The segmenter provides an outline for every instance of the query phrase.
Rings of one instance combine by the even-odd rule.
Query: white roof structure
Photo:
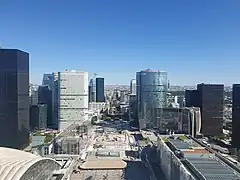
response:
[[[101,169],[122,169],[126,168],[127,164],[127,163],[121,160],[109,160],[103,159],[105,160],[90,160],[85,162],[80,166],[81,168],[86,170]]]
[[[43,158],[30,153],[14,149],[8,148],[0,147],[0,180],[8,180],[19,179],[23,176],[26,171],[36,163],[43,160],[50,160],[55,161],[55,160],[48,158]]]

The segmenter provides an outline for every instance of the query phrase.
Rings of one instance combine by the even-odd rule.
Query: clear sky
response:
[[[240,0],[154,0],[54,0],[1,0],[0,7],[0,46],[7,48],[16,48],[24,50],[30,53],[30,60],[31,82],[40,84],[43,72],[63,71],[67,69],[72,69],[89,72],[90,76],[94,71],[100,76],[105,77],[107,84],[129,84],[130,80],[135,77],[135,72],[147,68],[163,70],[167,70],[171,84],[188,85],[194,85],[201,82],[210,83],[224,83],[228,85],[235,83],[240,83]]]

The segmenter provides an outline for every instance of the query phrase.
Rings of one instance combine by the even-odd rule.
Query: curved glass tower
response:
[[[138,115],[139,125],[141,129],[144,128],[153,128],[158,127],[156,122],[158,121],[156,115],[156,109],[161,109],[167,107],[167,93],[168,89],[167,72],[161,71],[153,71],[148,69],[148,70],[137,72],[136,76],[137,86],[137,93],[138,111]]]

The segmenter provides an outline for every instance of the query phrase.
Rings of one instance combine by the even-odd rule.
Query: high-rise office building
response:
[[[57,123],[57,128],[61,130],[62,130],[74,123],[80,123],[83,121],[88,119],[88,74],[87,72],[65,71],[66,72],[62,72],[54,73],[54,77],[53,100],[53,105],[54,119],[56,125]]]
[[[194,107],[199,107],[200,105],[198,101],[199,101],[199,97],[198,92],[197,90],[186,90],[185,93],[185,106],[188,107],[192,107],[196,106]]]
[[[52,123],[53,129],[59,129],[59,80],[58,78],[59,72],[54,72],[56,73],[52,73],[52,75],[53,79],[52,77],[53,83],[52,81],[53,86],[52,91]]]
[[[53,75],[51,74],[44,74],[43,76],[42,85],[44,86],[48,86],[50,90],[52,90],[53,84]]]
[[[136,79],[132,79],[130,83],[130,94],[135,95],[136,95]]]
[[[47,105],[45,104],[37,104],[39,105],[34,105],[30,106],[30,126],[31,130],[43,130],[47,128]]]
[[[89,102],[96,102],[96,79],[90,79],[88,87],[88,93],[89,99],[88,97]]]
[[[202,125],[202,132],[204,135],[217,136],[221,134],[222,133],[223,125],[223,104],[224,96],[223,98],[224,89],[224,85],[218,84],[198,84],[197,87],[198,93],[199,91],[201,113]]]
[[[197,86],[197,90],[189,90],[185,92],[186,104],[187,107],[200,107],[201,111],[202,126],[201,133],[205,135],[213,136],[217,136],[221,134],[222,133],[223,125],[223,99],[224,85],[218,84],[198,84]]]
[[[35,89],[31,89],[30,101],[30,105],[37,105],[38,103],[38,91]]]
[[[129,94],[129,114],[130,120],[133,120],[133,126],[138,127],[139,127],[139,125],[137,115],[137,99],[136,94]]]
[[[1,124],[0,129],[0,146],[22,149],[29,144],[29,54],[25,52],[15,49],[0,49],[0,59],[1,63],[0,70],[0,120]]]
[[[105,102],[104,87],[104,78],[96,78],[96,102]]]
[[[240,84],[235,84],[233,85],[232,98],[232,147],[235,148],[240,149],[240,138],[239,140],[240,134],[240,129],[239,131],[240,123]]]
[[[88,89],[88,102],[93,102],[92,99],[92,87],[90,83],[89,82]],[[90,81],[91,83],[91,80]]]
[[[142,128],[154,128],[157,126],[156,121],[156,117],[154,117],[155,112],[154,114],[155,109],[164,108],[167,106],[167,93],[168,89],[167,72],[159,71],[153,71],[148,69],[148,70],[137,72],[136,77],[137,91],[138,113],[139,127]]]
[[[52,120],[52,92],[49,88],[49,86],[39,86],[38,89],[38,104],[43,104],[47,105],[47,127],[50,128],[54,128],[54,124]]]

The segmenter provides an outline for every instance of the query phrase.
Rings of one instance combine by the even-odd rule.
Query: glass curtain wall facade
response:
[[[168,85],[167,76],[167,72],[160,71],[156,71],[146,70],[145,71],[137,72],[136,76],[137,88],[138,115],[139,125],[140,129],[149,128],[153,128],[157,127],[156,121],[156,117],[154,115],[154,110],[157,108],[163,108],[167,107],[167,93]]]
[[[96,102],[105,102],[104,89],[104,78],[96,78]]]
[[[48,86],[39,86],[38,91],[38,103],[41,104],[46,104],[47,106],[47,126],[48,128],[52,128],[54,124],[52,120],[52,92],[49,88]]]
[[[188,107],[200,107],[199,97],[198,90],[186,90],[185,93],[185,106]]]
[[[1,123],[0,130],[0,146],[21,149],[25,147],[29,144],[29,54],[25,52],[15,49],[0,49],[0,59],[1,63],[0,70],[0,119]]]
[[[185,93],[186,106],[189,107],[200,107],[201,113],[201,118],[202,124],[201,129],[201,133],[207,136],[218,136],[222,133],[223,125],[223,100],[224,85],[218,84],[198,84],[197,86],[197,90],[187,90]]]
[[[51,74],[44,74],[43,76],[42,85],[44,86],[48,86],[51,91],[53,87],[53,75]]]
[[[198,83],[197,88],[199,95],[200,108],[201,110],[202,127],[201,131],[203,135],[210,136],[218,136],[222,134],[223,126],[223,102],[224,100],[223,95],[224,89],[224,85],[218,84],[199,84]]]
[[[239,140],[240,134],[239,128],[240,126],[240,84],[235,84],[233,85],[232,100],[232,147],[235,148],[240,149],[240,138]]]
[[[91,102],[96,102],[96,79],[90,79],[90,81],[88,87],[88,97],[89,95],[88,101]]]

